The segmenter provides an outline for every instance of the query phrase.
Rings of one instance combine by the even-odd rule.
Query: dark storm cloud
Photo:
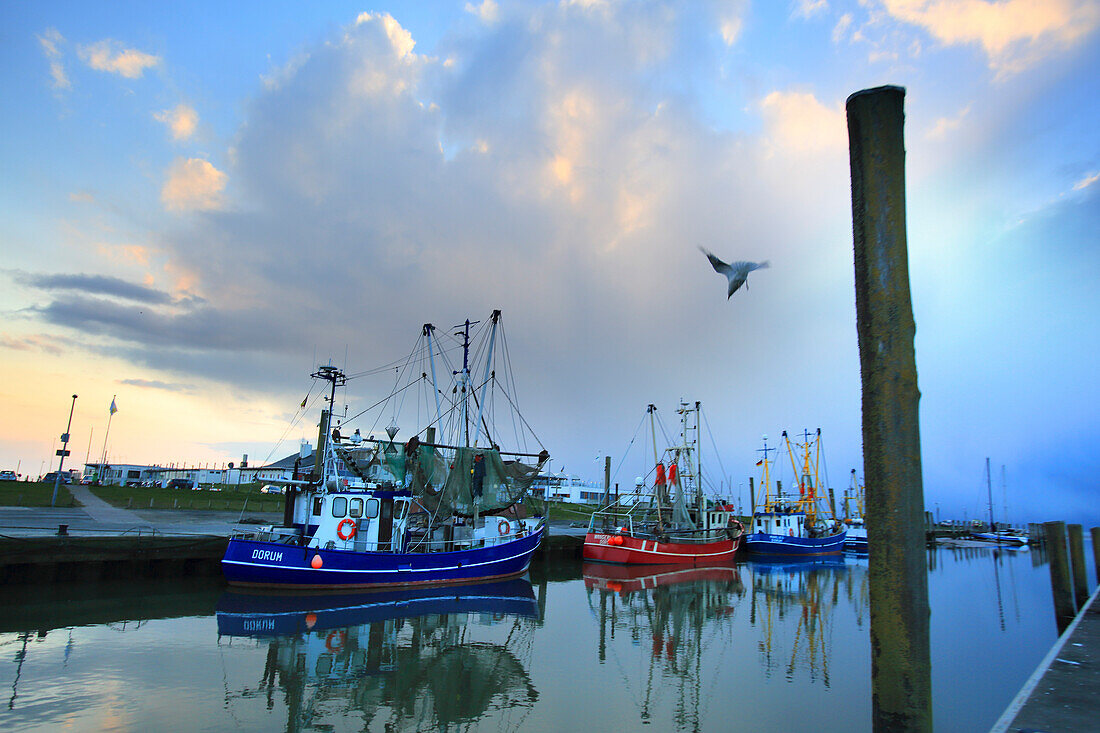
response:
[[[219,309],[205,304],[163,309],[121,304],[112,300],[79,296],[68,296],[28,310],[48,323],[72,329],[81,333],[105,336],[148,347],[221,351],[279,351],[294,343],[291,330],[281,329],[264,317],[262,312],[251,310],[242,313]]]
[[[171,392],[184,393],[194,393],[198,390],[194,385],[177,383],[170,383],[157,380],[148,380],[147,379],[128,379],[118,380],[118,383],[142,388],[153,389]]]
[[[44,291],[75,291],[89,295],[105,295],[152,305],[171,303],[173,299],[168,293],[149,287],[110,276],[83,274],[58,274],[54,275],[18,272],[12,277],[21,284]]]

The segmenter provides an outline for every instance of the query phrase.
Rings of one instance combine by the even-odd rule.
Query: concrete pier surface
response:
[[[1066,731],[1100,731],[1100,604],[1098,587],[991,730],[991,733],[1052,733]]]

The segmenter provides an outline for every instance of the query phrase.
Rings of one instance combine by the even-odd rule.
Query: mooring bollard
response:
[[[1082,609],[1090,596],[1087,580],[1087,572],[1083,544],[1083,527],[1079,524],[1069,524],[1067,526],[1074,592],[1077,608]]]
[[[1100,583],[1100,527],[1094,527],[1090,529],[1090,533],[1092,540],[1094,559],[1094,565],[1098,583]]]
[[[873,547],[869,562],[870,631],[872,656],[872,722],[874,731],[932,731],[928,587],[918,410],[919,398],[914,346],[915,332],[908,275],[905,195],[904,88],[887,86],[856,92],[846,103],[850,148],[857,323],[862,385],[862,416],[869,544]]]
[[[60,536],[68,536],[68,524],[58,524],[58,530],[57,534]]]
[[[1054,521],[1043,524],[1051,577],[1051,583],[1057,627],[1060,635],[1075,617],[1076,609],[1071,584],[1069,562],[1066,544],[1066,530],[1064,522]]]

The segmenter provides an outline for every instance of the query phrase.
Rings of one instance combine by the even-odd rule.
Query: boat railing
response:
[[[588,531],[594,533],[599,532],[608,533],[622,531],[634,535],[635,528],[633,516],[627,513],[610,510],[602,510],[591,513]]]

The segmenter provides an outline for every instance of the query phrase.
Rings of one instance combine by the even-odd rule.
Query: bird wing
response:
[[[707,257],[714,270],[719,273],[729,277],[731,273],[731,266],[719,259],[713,254],[700,246],[699,248]]]
[[[730,264],[728,267],[739,274],[743,273],[747,276],[748,273],[757,269],[763,269],[769,267],[768,260],[760,263],[745,261],[738,261]]]

